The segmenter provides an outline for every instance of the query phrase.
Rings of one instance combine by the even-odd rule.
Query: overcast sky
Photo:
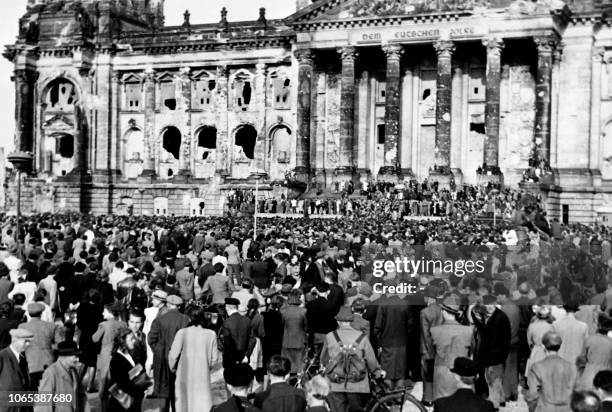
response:
[[[267,18],[281,18],[289,15],[295,11],[295,0],[166,0],[165,5],[166,25],[176,25],[182,23],[185,9],[190,9],[192,24],[215,22],[219,20],[221,8],[225,6],[228,11],[228,21],[257,20],[260,7],[265,7]],[[14,87],[10,79],[13,68],[13,64],[0,57],[0,111],[0,147],[5,147],[5,154],[13,150],[14,130]],[[0,26],[0,47],[14,42],[18,31],[18,20],[25,12],[26,0],[0,0],[0,12],[3,22]]]

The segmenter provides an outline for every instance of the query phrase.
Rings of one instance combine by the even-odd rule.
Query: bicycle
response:
[[[397,389],[390,391],[382,378],[372,378],[370,381],[372,397],[364,409],[365,412],[427,412],[427,408],[423,405],[413,396],[409,392],[408,388]]]

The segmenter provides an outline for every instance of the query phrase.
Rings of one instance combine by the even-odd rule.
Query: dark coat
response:
[[[265,289],[268,287],[270,280],[269,275],[268,264],[263,261],[256,261],[252,263],[250,274],[254,284],[256,286],[260,289]]]
[[[496,365],[505,364],[506,359],[510,351],[511,333],[510,323],[506,314],[497,308],[487,321],[482,330],[479,348],[476,358],[477,364],[481,367],[486,367]]]
[[[256,342],[254,332],[251,327],[251,322],[249,318],[236,312],[227,318],[223,324],[221,334],[223,341],[223,355],[224,367],[233,363],[240,363],[245,356],[249,357],[253,350]]]
[[[307,337],[306,332],[307,328],[306,311],[307,310],[298,306],[290,305],[280,310],[283,319],[284,331],[282,339],[282,344],[283,348],[298,349],[304,348],[307,344]]]
[[[255,395],[254,402],[255,407],[259,408],[264,412],[304,412],[306,407],[305,395],[303,391],[287,384],[287,383],[282,382],[272,384],[264,391]]]
[[[0,350],[5,348],[9,346],[11,342],[11,337],[9,333],[11,329],[16,329],[21,322],[22,321],[10,318],[0,318]]]
[[[0,387],[2,391],[11,392],[26,391],[30,389],[29,376],[27,366],[27,362],[24,356],[18,361],[10,347],[0,350]],[[6,401],[3,398],[0,403],[0,412],[32,411],[32,407],[9,407]]]
[[[170,387],[174,379],[170,371],[168,361],[168,354],[176,334],[179,329],[186,327],[189,323],[189,318],[177,310],[173,309],[162,315],[157,317],[153,322],[147,338],[153,354],[154,393],[160,397],[168,397],[170,393]]]
[[[387,378],[392,379],[404,379],[408,377],[408,358],[407,343],[413,329],[413,318],[411,309],[406,300],[402,299],[399,296],[395,295],[389,297],[383,301],[378,309],[374,327],[374,334],[378,343],[382,349],[380,356],[381,368],[387,372]]]
[[[144,395],[144,390],[137,387],[129,378],[129,372],[133,367],[129,361],[122,355],[118,353],[113,353],[110,363],[110,379],[109,386],[115,384],[126,393],[134,398],[134,401],[132,405],[127,411],[134,412],[141,412],[141,406]],[[111,395],[109,402],[107,412],[119,412],[126,411]]]
[[[309,332],[313,333],[324,334],[330,333],[338,328],[338,324],[334,316],[334,312],[335,308],[333,303],[322,297],[317,297],[317,298],[307,303],[306,306],[307,311],[306,316]]]
[[[471,389],[459,389],[452,395],[448,397],[438,399],[434,405],[434,412],[494,412],[494,406],[490,401],[486,400],[480,395],[475,394]]]
[[[261,412],[261,410],[252,405],[247,399],[243,398],[238,398],[232,395],[228,400],[218,405],[214,406],[211,410],[211,412]],[[242,407],[239,407],[238,403],[239,401]]]

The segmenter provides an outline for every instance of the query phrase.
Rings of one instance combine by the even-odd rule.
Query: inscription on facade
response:
[[[484,36],[487,32],[487,28],[475,26],[460,26],[462,27],[414,29],[401,30],[393,29],[381,31],[359,32],[352,36],[352,40],[362,43],[378,43],[386,41],[407,41],[424,40],[444,38],[461,38],[479,36]]]

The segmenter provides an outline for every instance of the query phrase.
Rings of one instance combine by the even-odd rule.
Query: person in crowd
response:
[[[510,299],[510,291],[503,283],[496,283],[494,292],[497,297],[499,305],[501,305],[501,309],[508,319],[510,326],[510,342],[509,351],[504,368],[504,373],[502,381],[504,392],[504,400],[501,402],[515,402],[518,398],[518,377],[519,339],[520,318],[521,316],[520,309],[513,300]]]
[[[437,399],[434,405],[434,412],[492,412],[496,410],[490,401],[483,399],[483,397],[474,393],[474,388],[477,371],[476,365],[471,359],[463,357],[457,357],[454,361],[453,366],[450,370],[455,376],[457,381],[456,385],[457,389],[452,395]]]
[[[553,328],[561,337],[563,343],[559,351],[559,356],[571,363],[574,364],[579,356],[583,353],[586,340],[588,336],[588,328],[587,324],[576,319],[575,314],[579,309],[577,304],[573,302],[569,302],[563,306],[568,315],[564,318],[553,322]]]
[[[612,412],[612,370],[602,370],[597,373],[594,378],[593,382],[593,386],[601,401],[601,412]]]
[[[576,379],[576,366],[563,358],[558,354],[562,344],[562,337],[557,333],[552,331],[547,333],[543,336],[542,341],[545,351],[545,358],[533,364],[529,370],[527,379],[528,390],[525,394],[525,399],[531,410],[533,408],[539,411],[561,412],[570,411],[570,398]]]
[[[0,350],[5,348],[9,346],[11,342],[10,330],[16,329],[21,322],[21,320],[12,318],[11,316],[13,312],[14,306],[11,300],[0,304]]]
[[[93,392],[95,384],[96,369],[97,363],[97,356],[99,349],[98,343],[93,341],[93,336],[98,329],[99,325],[103,320],[103,304],[101,294],[95,289],[90,289],[83,298],[76,311],[76,325],[80,332],[79,345],[80,353],[79,357],[81,362],[87,367],[87,372],[86,379],[88,383],[87,388],[87,392]]]
[[[206,322],[204,309],[197,305],[191,305],[186,312],[190,320],[189,326],[177,331],[168,356],[168,360],[171,372],[175,374],[176,410],[185,412],[196,411],[209,411],[213,405],[213,399],[211,387],[211,376],[221,365],[221,355],[217,346],[217,335],[211,330],[206,328]]]
[[[248,393],[254,378],[254,373],[251,367],[245,363],[237,363],[230,366],[224,369],[223,375],[228,391],[231,395],[228,400],[214,407],[211,412],[261,412],[261,410],[252,405],[247,398]]]
[[[31,389],[29,375],[28,364],[25,356],[25,352],[30,343],[33,338],[33,334],[27,330],[17,328],[10,331],[11,341],[8,347],[0,350],[0,388],[7,393],[13,393],[27,391]],[[10,411],[9,405],[3,400],[4,405],[0,405],[0,410]]]
[[[327,399],[328,399],[331,390],[330,383],[327,379],[320,375],[316,375],[315,377],[306,383],[305,388],[306,399],[308,407],[306,412],[328,412],[329,410]]]
[[[146,365],[147,359],[147,349],[146,336],[143,332],[144,314],[138,310],[135,309],[128,312],[127,321],[128,328],[131,330],[134,338],[134,349],[130,350],[130,354],[137,364]]]
[[[203,286],[203,293],[209,293],[212,297],[212,304],[223,305],[225,301],[231,294],[234,288],[233,284],[228,276],[224,274],[225,266],[221,263],[216,263],[214,266],[215,274],[212,276],[207,278]]]
[[[169,295],[166,300],[167,312],[157,317],[152,323],[151,328],[147,337],[147,341],[151,348],[153,353],[153,364],[154,386],[153,392],[157,397],[159,401],[159,407],[162,412],[168,412],[171,407],[173,411],[178,411],[175,406],[174,375],[171,371],[168,361],[168,355],[177,332],[188,325],[190,321],[188,317],[178,310],[183,305],[183,301],[179,296],[173,295]]]
[[[70,395],[70,400],[62,402],[57,398],[51,398],[49,402],[41,402],[35,405],[34,412],[54,412],[58,411],[75,412],[85,411],[86,397],[85,389],[82,383],[81,366],[79,359],[80,353],[75,342],[71,341],[62,341],[57,346],[57,360],[49,365],[45,370],[37,390],[43,393]]]
[[[323,346],[321,356],[321,363],[326,369],[325,373],[332,376],[342,374],[336,369],[341,368],[345,371],[350,367],[345,363],[340,365],[339,358],[346,358],[342,352],[344,348],[353,345],[356,349],[357,356],[361,358],[359,363],[365,369],[360,371],[363,375],[363,379],[349,382],[348,376],[341,377],[335,382],[331,382],[331,394],[329,400],[333,411],[355,412],[363,410],[370,396],[370,389],[368,371],[375,379],[384,378],[386,374],[380,366],[370,342],[364,334],[352,328],[350,324],[353,320],[353,315],[349,307],[342,307],[336,318],[339,323],[338,329],[327,334]]]
[[[226,368],[232,365],[248,361],[252,353],[256,343],[254,333],[252,329],[250,319],[240,314],[238,310],[240,303],[239,299],[231,298],[225,298],[225,309],[228,317],[223,324],[221,332],[221,337],[223,344],[223,367]]]
[[[287,383],[290,376],[291,369],[291,363],[289,359],[275,354],[269,361],[267,365],[267,369],[270,380],[270,385],[266,390],[255,395],[254,402],[255,406],[265,412],[304,412],[306,408],[306,402],[305,395],[303,391],[292,386]]]
[[[296,374],[303,370],[308,340],[307,335],[308,326],[306,318],[306,309],[302,307],[302,294],[300,290],[295,289],[291,291],[287,300],[287,306],[283,307],[280,312],[284,329],[282,337],[282,348],[281,352],[282,356],[290,361],[291,369],[290,373]]]
[[[145,390],[136,383],[130,376],[130,372],[138,365],[129,353],[134,349],[135,339],[132,331],[126,327],[119,330],[114,337],[114,345],[109,366],[109,389],[114,386],[126,394],[131,398],[131,405],[127,408],[113,395],[114,391],[111,390],[111,394],[108,401],[108,412],[121,412],[125,411],[134,412],[141,411],[141,407]],[[144,368],[143,364],[138,366]]]
[[[444,320],[441,304],[443,300],[444,296],[443,290],[435,285],[429,285],[425,292],[427,307],[420,311],[420,330],[421,334],[420,341],[420,348],[422,363],[423,394],[422,403],[426,406],[433,406],[433,373],[435,354],[431,333],[431,329],[442,324]]]
[[[599,398],[595,392],[589,391],[577,391],[572,394],[571,399],[571,404],[570,404],[572,412],[601,412],[601,403]]]
[[[53,349],[60,341],[59,329],[53,323],[42,321],[41,316],[44,310],[44,305],[40,303],[33,303],[28,306],[28,312],[30,316],[30,321],[19,325],[19,329],[29,330],[33,336],[28,347],[25,352],[29,370],[31,390],[37,390],[39,383],[46,368],[54,362]]]

